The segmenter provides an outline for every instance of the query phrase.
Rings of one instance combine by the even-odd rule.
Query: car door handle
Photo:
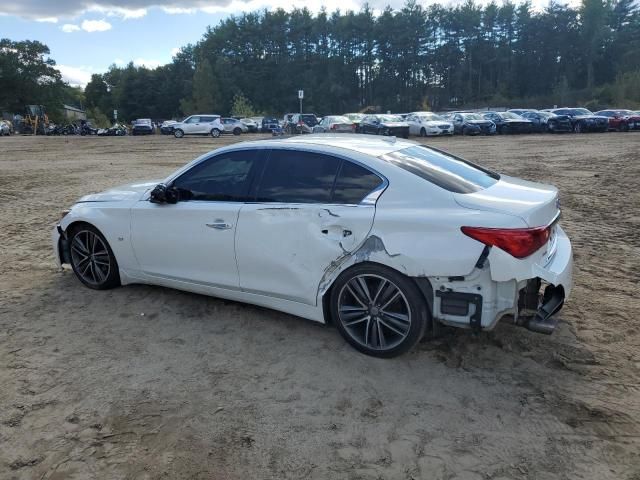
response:
[[[345,229],[343,230],[342,231],[342,235],[343,237],[347,237],[352,235],[352,231],[350,230]],[[329,234],[329,230],[327,229],[323,229],[322,228],[321,233],[327,235]]]
[[[223,222],[225,221],[217,221],[213,223],[207,223],[206,226],[210,228],[220,230],[224,230],[231,229],[233,225]]]

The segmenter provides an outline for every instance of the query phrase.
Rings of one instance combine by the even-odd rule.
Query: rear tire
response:
[[[237,136],[241,134],[242,132],[243,131],[239,128],[235,128],[233,131],[233,135],[236,135]]]
[[[219,129],[215,128],[213,129],[212,129],[210,133],[213,138],[218,138],[221,136],[221,132]]]
[[[344,339],[357,350],[367,355],[382,358],[390,358],[403,354],[415,346],[423,337],[430,321],[426,301],[413,281],[409,278],[385,266],[369,264],[359,264],[345,271],[336,280],[332,288],[330,298],[330,308],[332,319]]]

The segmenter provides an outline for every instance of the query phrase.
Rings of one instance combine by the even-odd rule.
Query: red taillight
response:
[[[337,128],[337,124],[332,124],[330,128],[332,130],[336,130]]]
[[[302,126],[303,125],[303,121],[301,119],[298,123],[299,126]]]
[[[550,236],[550,227],[521,228],[513,229],[470,227],[464,226],[460,228],[464,234],[486,245],[500,248],[516,258],[522,259],[529,256],[546,244]]]

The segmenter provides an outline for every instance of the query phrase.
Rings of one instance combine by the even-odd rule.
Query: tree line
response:
[[[115,108],[123,120],[144,117],[167,119],[195,113],[280,114],[298,109],[297,89],[305,90],[304,110],[322,114],[376,109],[400,112],[421,109],[439,110],[479,106],[511,106],[535,107],[577,104],[588,106],[640,107],[640,10],[635,0],[584,0],[576,8],[552,1],[542,10],[534,10],[529,2],[479,5],[470,0],[451,6],[436,4],[425,7],[410,0],[399,10],[388,7],[377,15],[366,4],[360,11],[312,13],[305,9],[261,11],[230,17],[207,29],[199,43],[183,47],[170,63],[152,70],[130,64],[123,67],[111,66],[106,73],[93,75],[84,92],[87,107],[110,116]]]

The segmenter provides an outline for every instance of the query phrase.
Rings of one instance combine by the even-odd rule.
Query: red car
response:
[[[640,115],[630,110],[618,109],[615,110],[611,109],[609,110],[603,110],[596,113],[596,115],[605,116],[609,118],[609,130],[622,131],[627,131],[631,129],[640,130]]]

